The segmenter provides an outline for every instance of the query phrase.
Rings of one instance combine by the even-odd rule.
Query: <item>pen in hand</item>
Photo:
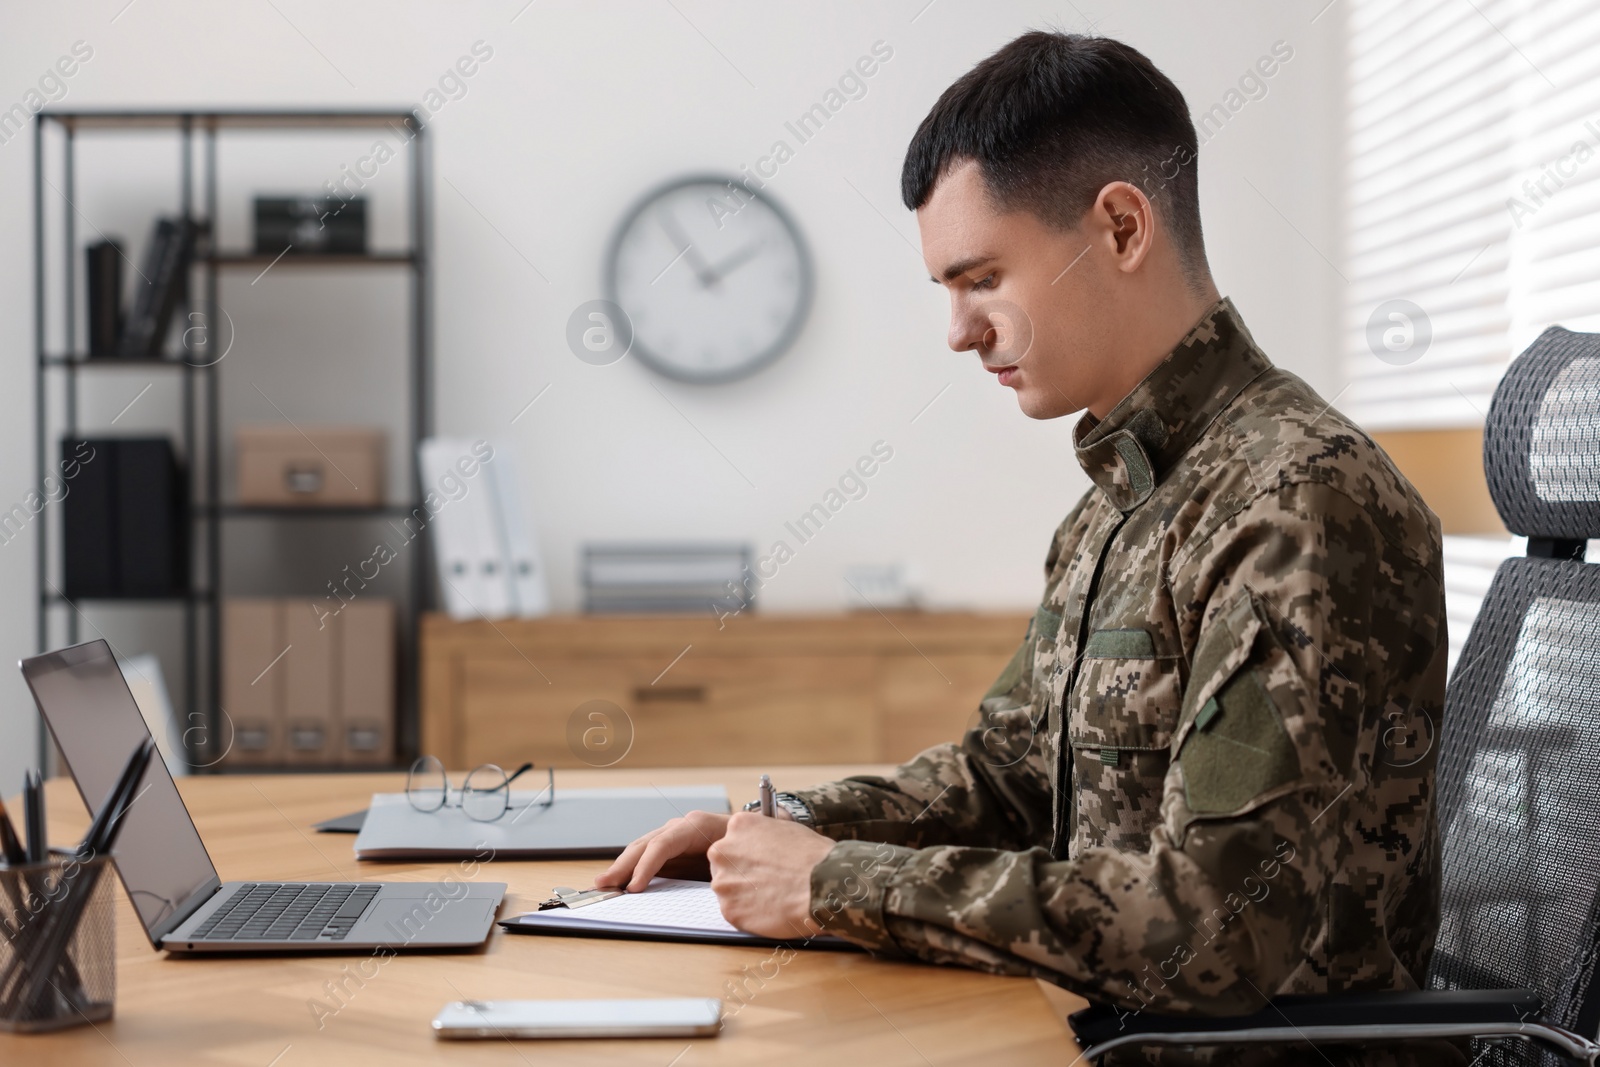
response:
[[[764,817],[776,817],[776,811],[774,790],[769,774],[761,774],[759,786],[760,812]]]

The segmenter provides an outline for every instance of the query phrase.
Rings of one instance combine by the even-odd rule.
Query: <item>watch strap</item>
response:
[[[811,826],[815,824],[814,816],[809,806],[804,799],[793,793],[779,792],[773,795],[775,805],[784,809],[793,820],[804,825]],[[742,810],[748,812],[760,811],[760,800],[755,800],[744,805]]]

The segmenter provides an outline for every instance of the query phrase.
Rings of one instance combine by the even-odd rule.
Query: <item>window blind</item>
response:
[[[1338,401],[1340,408],[1371,430],[1481,425],[1493,391],[1510,359],[1551,323],[1579,330],[1600,330],[1600,7],[1574,0],[1354,0],[1348,13],[1345,241],[1348,284],[1343,320],[1346,388]]]

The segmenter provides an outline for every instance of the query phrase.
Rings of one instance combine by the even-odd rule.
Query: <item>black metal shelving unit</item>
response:
[[[64,644],[81,640],[82,607],[87,603],[177,606],[183,611],[185,699],[176,710],[184,723],[206,723],[205,731],[184,731],[192,766],[212,769],[223,734],[220,706],[221,606],[226,524],[253,521],[332,522],[409,516],[417,505],[310,508],[249,506],[222,501],[220,360],[210,357],[211,334],[194,349],[158,358],[90,358],[79,350],[77,264],[80,256],[75,161],[76,138],[99,131],[177,133],[180,150],[178,215],[200,227],[185,300],[174,313],[181,323],[192,309],[201,312],[205,323],[215,323],[220,275],[236,270],[406,270],[409,274],[406,432],[409,476],[405,487],[412,500],[422,500],[416,448],[432,426],[429,258],[429,160],[425,126],[411,110],[305,111],[277,110],[169,111],[44,111],[37,115],[34,132],[36,404],[36,470],[41,486],[53,467],[55,442],[87,433],[79,425],[79,387],[82,376],[109,369],[169,370],[181,376],[180,448],[190,484],[191,518],[190,592],[177,598],[122,598],[75,601],[65,597],[53,575],[51,544],[60,529],[59,510],[46,508],[37,515],[37,641],[41,651],[54,646],[58,623],[64,623]],[[216,247],[214,221],[219,218],[218,141],[228,131],[360,130],[380,128],[404,133],[409,156],[409,248],[358,255],[270,256]],[[399,681],[395,729],[397,762],[403,766],[418,746],[418,623],[428,592],[424,543],[408,555],[405,600],[400,607]],[[50,283],[48,261],[47,191],[64,201],[59,230],[59,296],[63,344],[57,351],[49,348]],[[46,179],[46,129],[60,129],[59,186]],[[40,730],[39,765],[47,765],[49,742]],[[51,404],[52,379],[60,378],[60,405]],[[196,141],[204,157],[196,166]]]

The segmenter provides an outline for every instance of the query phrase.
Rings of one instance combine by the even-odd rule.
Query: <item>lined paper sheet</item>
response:
[[[660,877],[652,880],[648,889],[635,895],[631,893],[574,909],[564,909],[560,912],[566,917],[602,922],[639,924],[693,930],[732,933],[738,930],[722,916],[716,896],[709,883]]]

